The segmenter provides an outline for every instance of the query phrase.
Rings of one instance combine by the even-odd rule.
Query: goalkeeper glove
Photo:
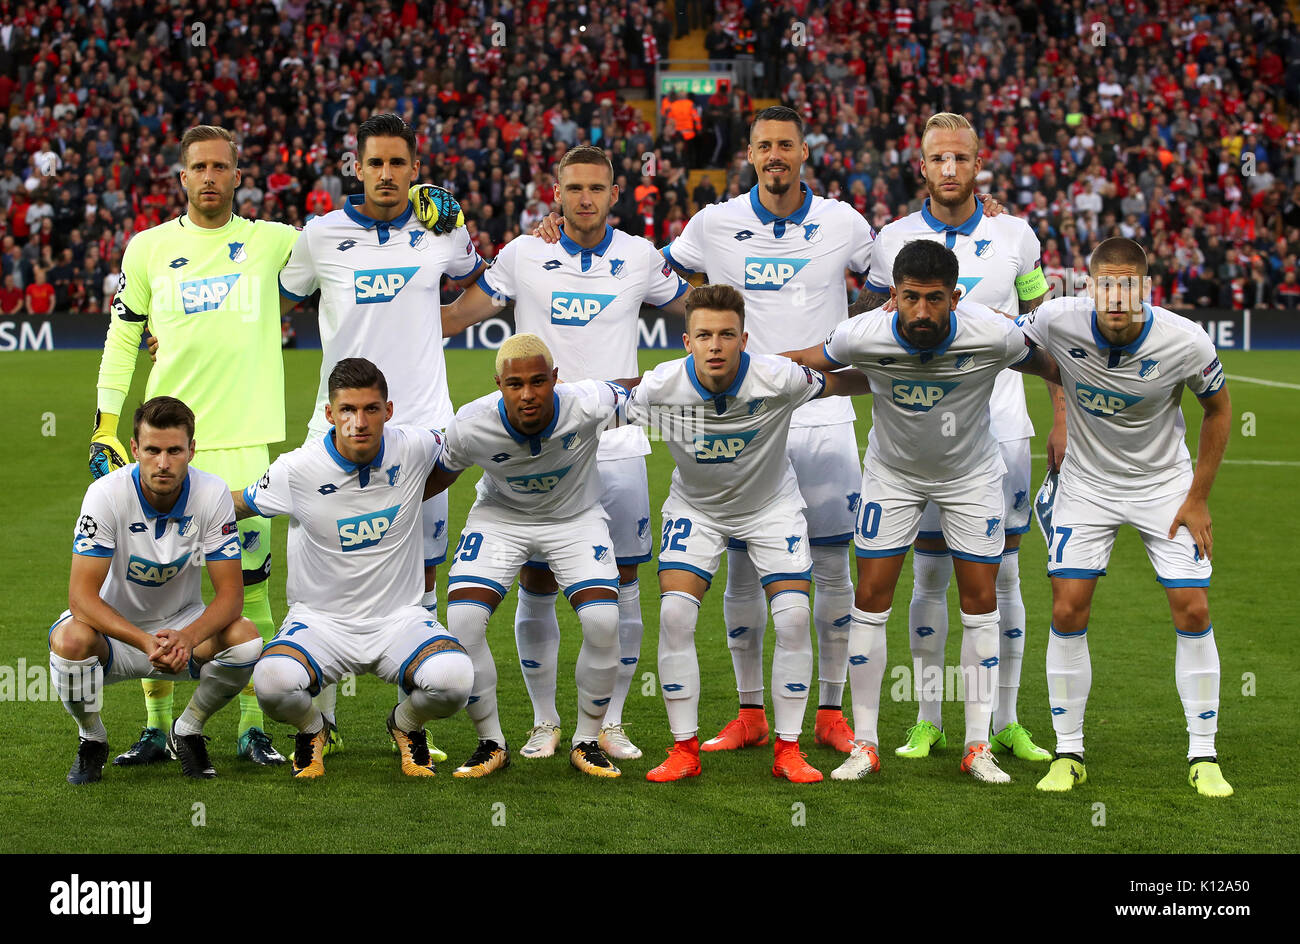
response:
[[[438,235],[444,235],[452,232],[457,228],[465,225],[464,215],[459,204],[449,190],[429,184],[418,184],[411,187],[408,193],[408,197],[414,208],[414,215],[423,226]]]
[[[96,410],[95,425],[90,445],[90,454],[89,467],[93,479],[98,479],[112,471],[124,467],[126,450],[115,436],[119,417]]]

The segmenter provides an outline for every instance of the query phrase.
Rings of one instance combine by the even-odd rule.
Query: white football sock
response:
[[[534,712],[534,725],[545,723],[558,725],[561,720],[556,706],[557,668],[560,640],[560,630],[555,611],[556,593],[534,594],[520,586],[518,593],[518,600],[515,618],[515,637],[521,668]]]
[[[1056,739],[1056,754],[1083,754],[1083,723],[1091,682],[1091,669],[1086,630],[1073,634],[1060,634],[1053,625],[1049,631],[1046,665],[1049,702]]]
[[[421,598],[420,605],[428,610],[436,621],[438,613],[438,596],[436,586],[434,589],[426,590]]]
[[[965,735],[964,742],[966,746],[988,742],[992,707],[997,694],[998,672],[998,611],[982,614],[968,614],[962,611],[960,617],[963,628],[961,663],[965,692]]]
[[[486,638],[486,627],[494,609],[481,602],[466,600],[449,600],[447,607],[448,630],[465,648],[472,663],[473,679],[466,710],[480,740],[491,740],[504,747],[506,743],[501,727],[497,702],[497,669]]]
[[[772,673],[772,689],[774,697],[774,727],[778,738],[797,742],[806,709],[811,679],[813,654],[809,626],[809,600],[806,592],[798,590],[787,590],[775,594],[770,601],[776,639]]]
[[[850,577],[848,547],[812,545],[812,574],[815,585],[812,616],[818,642],[818,707],[841,707],[847,671],[848,645],[854,590]]]
[[[935,553],[913,549],[914,589],[909,611],[909,639],[915,676],[914,683],[918,706],[917,721],[927,721],[942,729],[942,710],[944,694],[944,656],[948,633],[948,614],[947,591],[953,569],[951,555],[946,552]]]
[[[185,736],[201,734],[206,720],[243,690],[251,679],[263,647],[260,637],[230,647],[217,653],[212,660],[200,668],[200,680],[188,704],[175,723],[176,734]]]
[[[331,725],[336,723],[336,710],[338,694],[338,687],[335,682],[322,687],[313,700],[315,706]]]
[[[768,615],[767,602],[756,571],[746,551],[728,550],[728,578],[723,600],[724,622],[728,636],[727,643],[732,658],[740,704],[762,707],[764,703],[763,641]]]
[[[1177,689],[1184,709],[1189,737],[1188,758],[1215,756],[1215,741],[1219,703],[1220,662],[1211,624],[1202,634],[1188,634],[1177,630],[1175,668]]]
[[[618,673],[619,659],[619,606],[616,600],[593,600],[579,605],[576,610],[582,626],[583,638],[576,665],[575,676],[578,693],[578,716],[573,735],[572,745],[597,740],[602,722],[609,705]]]
[[[309,670],[291,656],[270,655],[260,659],[253,673],[254,686],[259,704],[266,716],[276,721],[290,725],[301,732],[312,733],[318,732],[326,720],[314,704],[308,690],[311,684]]]
[[[998,690],[993,715],[992,730],[995,734],[1018,720],[1017,705],[1026,634],[1025,608],[1022,599],[1019,575],[1019,556],[1017,548],[1008,550],[1003,554],[996,581],[996,589],[999,618],[999,645]]]
[[[867,612],[855,607],[851,611],[851,626],[849,644],[849,672],[855,740],[878,746],[878,724],[882,684],[886,669],[887,653],[886,627],[891,611]]]
[[[50,652],[50,670],[54,689],[68,712],[77,724],[79,736],[89,740],[107,742],[107,735],[100,713],[102,705],[103,677],[103,668],[98,657],[94,656],[81,660],[66,659]]]
[[[407,699],[394,710],[394,721],[400,731],[416,731],[432,720],[450,717],[465,707],[475,680],[472,659],[465,653],[450,649],[437,652],[425,658],[412,675],[414,684]]]
[[[695,597],[683,592],[671,591],[661,595],[658,655],[658,671],[671,733],[675,740],[687,740],[697,735],[698,728],[698,708],[700,693],[700,677],[695,644],[695,632],[700,603]]]
[[[639,581],[635,580],[619,586],[618,606],[619,610],[619,666],[612,696],[603,721],[604,726],[621,724],[623,709],[632,684],[636,676],[643,634],[643,625],[639,594]]]

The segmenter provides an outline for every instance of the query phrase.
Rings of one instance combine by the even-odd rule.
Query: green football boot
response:
[[[946,747],[946,736],[942,730],[928,721],[920,721],[908,729],[908,739],[906,744],[897,748],[895,752],[898,756],[910,759],[919,759],[929,756],[932,746],[940,748]]]
[[[1048,792],[1067,792],[1077,785],[1086,782],[1087,778],[1085,766],[1079,757],[1073,755],[1058,757],[1052,762],[1048,772],[1037,784],[1037,790]]]
[[[1035,762],[1049,762],[1052,758],[1052,753],[1033,744],[1031,733],[1018,722],[1013,722],[991,737],[990,746],[995,755],[1009,749],[1017,759]]]
[[[1190,763],[1189,778],[1189,784],[1196,788],[1197,792],[1202,796],[1215,797],[1227,797],[1233,795],[1233,789],[1224,778],[1216,758],[1193,758]]]

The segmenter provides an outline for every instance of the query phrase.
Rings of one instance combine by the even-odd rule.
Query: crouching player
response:
[[[823,775],[807,762],[798,745],[812,674],[809,593],[812,562],[802,499],[786,449],[792,415],[797,407],[820,396],[870,393],[866,377],[858,371],[827,375],[798,366],[782,356],[745,354],[744,301],[739,291],[729,285],[713,283],[687,295],[685,344],[690,356],[663,364],[647,374],[628,399],[627,420],[648,426],[668,442],[676,467],[664,507],[659,570],[661,597],[658,666],[673,743],[664,762],[646,775],[649,781],[666,782],[700,775],[698,716],[700,680],[694,637],[700,604],[730,539],[744,542],[769,600],[777,639],[772,672],[776,736],[773,775],[795,782],[819,782]]]
[[[579,771],[596,777],[617,778],[621,773],[598,744],[602,722],[614,689],[619,661],[618,570],[603,506],[596,460],[602,430],[620,421],[628,393],[622,384],[589,379],[557,386],[558,373],[549,350],[536,334],[513,335],[498,351],[495,362],[498,391],[460,408],[446,432],[447,447],[440,462],[440,484],[444,488],[473,464],[484,468],[475,499],[454,554],[448,582],[448,623],[452,631],[465,645],[474,663],[474,688],[467,710],[480,738],[476,751],[452,776],[481,777],[509,765],[509,756],[497,709],[495,664],[486,639],[487,623],[525,562],[545,562],[581,621],[583,637],[576,668],[579,710],[569,760]]]
[[[130,679],[200,680],[188,707],[172,724],[167,744],[180,760],[185,777],[215,778],[202,731],[206,720],[245,688],[262,647],[255,624],[239,615],[244,602],[240,542],[227,486],[219,477],[189,467],[195,453],[194,413],[180,400],[164,396],[151,399],[135,411],[131,449],[137,462],[99,477],[86,492],[74,539],[68,609],[51,628],[49,636],[51,674],[56,691],[77,724],[80,737],[77,757],[66,779],[75,785],[100,781],[108,752],[107,735],[99,713],[102,685]],[[200,558],[205,562],[216,595],[206,607],[201,596]]]
[[[898,252],[893,265],[891,296],[897,300],[897,314],[874,311],[840,323],[823,345],[791,354],[798,362],[819,370],[850,364],[862,369],[878,393],[871,402],[873,423],[865,461],[855,538],[858,578],[850,635],[850,671],[856,744],[848,760],[831,774],[834,779],[859,779],[879,770],[877,735],[881,686],[886,666],[886,627],[906,552],[917,537],[923,510],[929,500],[938,506],[945,539],[951,550],[959,591],[963,632],[961,660],[965,693],[965,752],[960,768],[982,782],[1005,783],[1011,778],[999,768],[988,745],[991,714],[998,684],[999,623],[995,587],[1004,541],[1002,480],[1006,470],[990,426],[989,402],[1000,370],[1008,367],[1059,382],[1056,364],[1030,344],[1014,323],[977,302],[959,302],[957,256],[933,240],[914,240]]]
[[[1117,529],[1131,523],[1140,533],[1159,582],[1166,590],[1176,635],[1175,681],[1187,721],[1189,782],[1203,796],[1225,797],[1234,792],[1221,773],[1215,752],[1220,674],[1219,659],[1208,608],[1212,537],[1208,498],[1230,434],[1231,406],[1223,370],[1212,344],[1196,323],[1144,302],[1147,273],[1146,252],[1134,241],[1117,237],[1102,241],[1089,260],[1093,297],[1053,299],[1021,319],[1025,334],[1057,358],[1066,383],[1068,444],[1054,503],[1047,560],[1053,595],[1053,615],[1047,651],[1048,692],[1056,738],[1056,757],[1037,789],[1062,793],[1087,780],[1083,760],[1084,712],[1092,681],[1087,632],[1097,578],[1105,574]],[[1186,445],[1181,396],[1184,385],[1195,393],[1204,412],[1194,473]]]
[[[440,432],[386,424],[395,414],[382,371],[364,357],[340,360],[329,375],[326,414],[332,428],[322,437],[277,458],[260,481],[233,495],[238,517],[290,515],[287,551],[289,612],[278,633],[266,644],[254,675],[255,690],[266,715],[298,728],[291,772],[296,778],[322,777],[327,731],[324,717],[311,697],[348,674],[374,674],[390,684],[400,684],[409,697],[390,712],[386,728],[398,745],[402,773],[419,778],[436,775],[423,725],[432,719],[449,717],[466,705],[473,673],[464,648],[423,608],[422,504],[430,476],[444,447]]]

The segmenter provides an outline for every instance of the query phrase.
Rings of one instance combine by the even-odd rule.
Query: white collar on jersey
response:
[[[341,470],[350,473],[355,471],[358,475],[358,484],[362,489],[368,485],[371,470],[380,468],[386,449],[386,433],[381,439],[381,445],[379,451],[371,462],[363,464],[353,462],[340,454],[335,442],[335,429],[332,425],[330,430],[324,435],[323,439],[326,450],[330,457]]]
[[[390,229],[401,230],[409,221],[413,212],[413,207],[408,199],[406,209],[399,216],[390,221],[382,221],[371,218],[360,210],[365,200],[364,193],[347,196],[343,207],[344,213],[355,223],[365,229],[374,229],[378,236],[378,241],[382,246],[390,237]]]

